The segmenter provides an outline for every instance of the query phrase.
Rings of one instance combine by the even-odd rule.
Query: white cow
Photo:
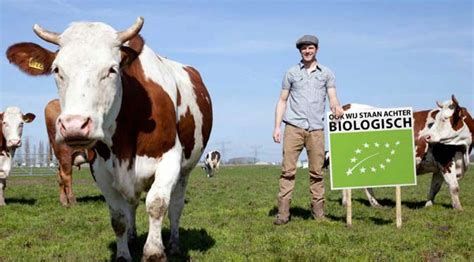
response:
[[[36,116],[32,113],[28,113],[24,115],[18,107],[7,107],[5,111],[0,113],[0,119],[1,123],[0,128],[0,206],[5,205],[4,192],[6,185],[6,179],[10,174],[12,163],[16,149],[21,146],[21,140],[23,128],[23,124],[32,122]]]

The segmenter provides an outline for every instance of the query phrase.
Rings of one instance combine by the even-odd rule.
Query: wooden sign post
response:
[[[346,196],[346,226],[350,228],[352,227],[352,208],[351,193],[351,189],[347,189],[343,191]]]
[[[401,190],[400,186],[396,186],[395,188],[396,188],[396,225],[397,228],[401,228],[402,226],[402,222],[401,205]]]

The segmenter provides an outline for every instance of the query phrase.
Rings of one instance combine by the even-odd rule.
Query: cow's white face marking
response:
[[[122,87],[120,75],[120,67],[121,55],[120,48],[121,44],[117,36],[117,32],[111,27],[102,23],[86,23],[82,22],[73,24],[60,35],[60,48],[54,61],[52,67],[59,94],[62,112],[61,116],[74,115],[90,118],[92,124],[88,136],[91,141],[103,140],[107,145],[111,145],[111,137],[115,130],[115,120],[119,112],[122,98]],[[61,132],[57,132],[57,140],[63,141]]]
[[[21,140],[23,128],[23,123],[27,123],[32,121],[32,119],[26,118],[18,107],[8,107],[2,115],[1,120],[3,137],[5,138],[7,148],[15,148],[21,146]]]
[[[436,116],[433,122],[428,125],[430,125],[429,129],[424,130],[423,134],[428,142],[433,143],[440,143],[450,145],[464,145],[469,146],[472,142],[472,137],[471,133],[469,129],[462,119],[458,119],[462,122],[462,126],[459,130],[454,130],[452,124],[450,120],[454,117],[455,110],[457,105],[454,104],[453,101],[450,100],[445,102],[441,105],[439,113]]]

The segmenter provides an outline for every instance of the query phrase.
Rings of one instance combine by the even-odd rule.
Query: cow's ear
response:
[[[142,51],[144,46],[144,40],[140,35],[136,35],[136,36],[129,40],[127,46],[122,46],[121,49],[122,58],[120,66],[122,68],[127,66],[131,64],[138,56]]]
[[[28,114],[23,115],[23,120],[27,123],[28,123],[32,122],[35,118],[36,117],[35,115],[31,113],[26,113]]]
[[[51,73],[51,66],[56,56],[56,53],[50,51],[34,43],[18,43],[9,47],[6,53],[8,60],[12,63],[16,65],[24,72],[30,75],[36,76],[39,75],[47,75]]]
[[[121,49],[121,56],[122,58],[120,64],[120,68],[123,68],[128,66],[138,57],[138,53],[134,50],[131,48],[126,46],[122,46]]]

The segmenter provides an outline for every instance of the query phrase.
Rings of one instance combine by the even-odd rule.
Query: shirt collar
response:
[[[316,61],[317,62],[316,67],[316,69],[322,72],[322,71],[321,67],[320,67],[318,62]],[[302,61],[300,61],[299,64],[300,69],[303,69],[304,67],[304,65]]]

